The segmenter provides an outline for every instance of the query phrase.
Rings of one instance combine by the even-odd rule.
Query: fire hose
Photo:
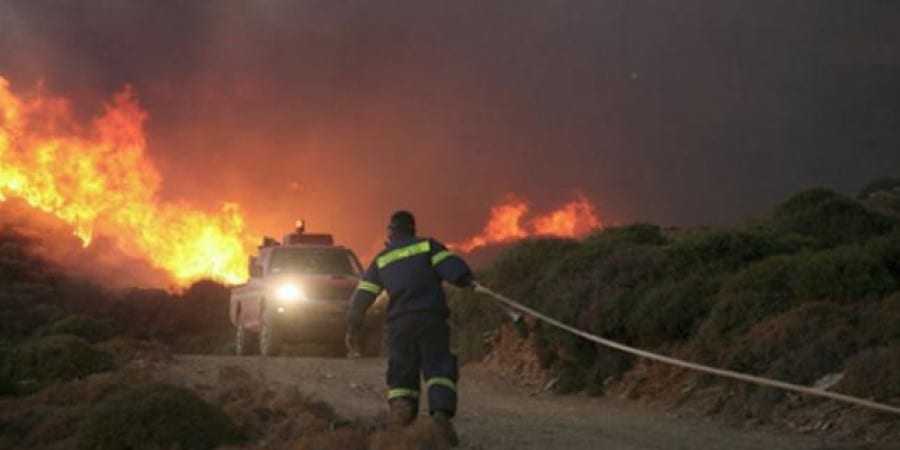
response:
[[[519,312],[532,316],[536,319],[592,342],[636,356],[674,366],[721,377],[798,393],[810,396],[824,398],[875,410],[900,415],[900,407],[893,406],[869,400],[833,392],[822,389],[799,385],[776,380],[708,366],[678,359],[635,348],[591,334],[568,325],[508,298],[476,282],[475,291],[488,296],[507,307]],[[513,320],[518,319],[511,313]]]

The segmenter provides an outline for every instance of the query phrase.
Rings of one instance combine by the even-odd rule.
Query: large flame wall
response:
[[[184,284],[203,277],[233,283],[246,279],[247,252],[255,238],[246,231],[244,219],[236,205],[226,203],[218,213],[203,212],[184,204],[165,203],[159,200],[160,175],[145,155],[146,141],[143,127],[146,117],[130,88],[126,88],[105,105],[102,113],[86,126],[76,122],[66,100],[42,95],[24,99],[12,92],[7,81],[0,77],[0,201],[13,196],[70,224],[84,245],[89,245],[96,232],[113,237],[119,248],[130,256],[139,257],[170,273],[175,283]]]

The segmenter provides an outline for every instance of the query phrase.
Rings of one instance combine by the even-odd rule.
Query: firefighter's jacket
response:
[[[468,265],[460,258],[434,239],[403,236],[391,238],[385,249],[376,256],[364,274],[351,300],[348,317],[351,330],[358,330],[362,323],[365,312],[383,290],[387,291],[389,298],[387,317],[389,323],[400,317],[413,313],[430,313],[445,318],[450,315],[442,283],[446,281],[458,286],[465,286],[472,282],[472,274]]]

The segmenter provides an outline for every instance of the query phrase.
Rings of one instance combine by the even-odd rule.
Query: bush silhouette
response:
[[[870,197],[874,194],[881,192],[900,193],[900,178],[892,177],[885,177],[873,181],[866,185],[859,193],[858,198],[862,200]]]
[[[12,348],[8,343],[0,341],[0,397],[15,394],[15,382],[12,371]]]
[[[69,335],[55,335],[31,340],[16,347],[10,354],[7,360],[10,365],[10,377],[27,391],[39,389],[53,382],[66,381],[84,377],[91,374],[114,369],[112,355],[94,349],[84,340],[78,337]]]
[[[144,449],[177,448],[184,450],[209,450],[223,444],[237,442],[241,437],[231,420],[218,408],[204,401],[187,389],[165,384],[149,384],[130,388],[101,402],[86,418],[78,434],[78,448],[84,450],[102,449],[107,450],[137,450]]]
[[[796,194],[776,208],[773,220],[775,226],[781,233],[795,233],[815,238],[821,247],[828,247],[861,241],[890,232],[899,225],[896,219],[868,209],[859,202],[826,189],[817,188]]]
[[[760,229],[752,232],[741,230],[704,230],[689,232],[675,240],[666,250],[670,260],[670,270],[679,275],[700,270],[709,274],[716,274],[734,271],[751,263],[773,255],[790,253],[795,250],[794,246],[775,235]]]
[[[860,245],[851,245],[814,253],[805,253],[794,258],[794,272],[790,284],[795,296],[804,299],[829,299],[839,301],[848,301],[866,298],[879,298],[897,289],[897,281],[879,257]]]
[[[668,283],[649,290],[630,308],[625,325],[632,342],[642,346],[653,347],[672,341],[684,340],[692,336],[699,325],[706,317],[712,307],[712,297],[719,290],[718,280],[700,276],[694,276],[681,281]]]
[[[42,336],[63,335],[73,335],[81,338],[91,343],[97,343],[109,339],[115,335],[115,331],[111,323],[106,320],[100,320],[81,314],[75,314],[55,322],[45,328],[41,332]]]

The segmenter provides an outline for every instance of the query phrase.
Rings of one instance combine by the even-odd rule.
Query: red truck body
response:
[[[285,237],[285,246],[267,238],[259,250],[259,254],[250,261],[251,278],[246,284],[234,287],[231,294],[230,317],[236,328],[236,352],[240,355],[260,353],[265,356],[276,356],[287,342],[341,343],[346,329],[346,313],[350,299],[360,278],[362,268],[356,255],[348,248],[332,245],[333,239],[328,235],[306,235],[299,231]]]

